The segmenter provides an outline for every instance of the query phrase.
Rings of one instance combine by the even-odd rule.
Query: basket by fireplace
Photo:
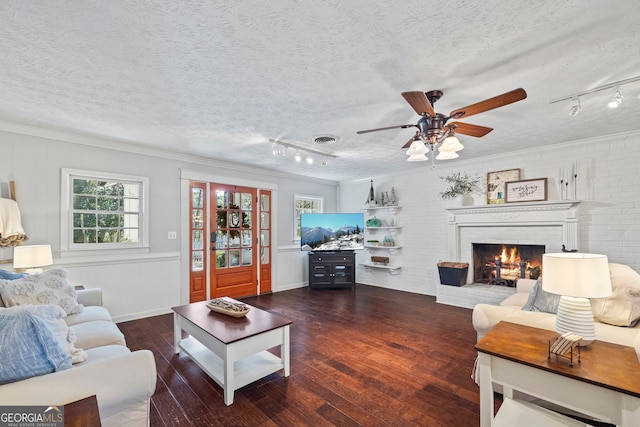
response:
[[[440,278],[440,283],[444,285],[461,286],[466,285],[469,263],[455,262],[438,262],[438,267]]]

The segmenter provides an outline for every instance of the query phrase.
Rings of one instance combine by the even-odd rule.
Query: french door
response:
[[[190,302],[194,302],[222,296],[237,297],[260,294],[271,291],[271,236],[271,191],[245,187],[212,183],[192,182],[190,186],[191,192],[190,202],[191,222],[190,227],[191,241]],[[208,293],[206,283],[209,283]]]

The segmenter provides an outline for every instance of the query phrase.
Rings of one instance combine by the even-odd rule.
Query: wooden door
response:
[[[271,209],[271,191],[267,190],[259,190],[260,197],[259,198],[260,202],[259,206],[260,212],[260,272],[259,293],[271,292],[271,262],[272,250]]]
[[[211,183],[210,207],[211,211],[210,245],[211,249],[210,264],[210,294],[212,298],[224,296],[235,297],[258,294],[257,274],[258,270],[257,258],[258,248],[258,204],[256,196],[256,189],[236,186],[231,186]]]
[[[189,290],[191,303],[200,301],[204,301],[207,297],[207,285],[206,287],[207,276],[205,246],[206,231],[205,226],[207,203],[207,195],[206,191],[207,187],[207,183],[195,182],[190,182],[190,249],[189,253],[190,261],[190,285]]]

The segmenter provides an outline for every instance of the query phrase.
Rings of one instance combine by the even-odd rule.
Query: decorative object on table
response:
[[[377,256],[371,256],[371,261],[375,264],[389,265],[389,257]]]
[[[367,227],[381,227],[382,225],[382,224],[381,220],[374,216],[374,217],[368,219],[365,224],[366,224]]]
[[[540,179],[535,179],[516,181],[510,181],[505,183],[505,202],[508,203],[542,201],[547,201],[547,178],[538,178]]]
[[[378,246],[379,242],[378,240],[367,240],[367,244],[370,246]]]
[[[383,242],[383,246],[394,246],[394,240],[392,236],[388,235],[384,237]]]
[[[556,321],[556,331],[560,334],[571,332],[583,337],[579,344],[585,346],[591,344],[596,338],[594,321],[590,298],[603,298],[612,295],[612,289],[607,255],[583,253],[550,253],[543,255],[542,267],[543,275],[542,286],[545,291],[556,294],[561,295]]]
[[[373,184],[373,180],[371,180],[371,184],[368,197],[366,203],[367,203],[369,207],[374,207],[378,204],[377,203],[375,196],[375,192]]]
[[[573,359],[574,349],[577,348],[578,358],[577,357],[578,363],[581,363],[580,346],[577,344],[584,338],[581,336],[570,332],[566,332],[555,340],[555,341],[552,345],[550,339],[549,341],[548,359],[550,359],[552,353],[556,355],[556,357],[562,357],[570,360],[570,367],[574,366]],[[565,355],[569,352],[569,356]]]
[[[444,285],[461,286],[466,284],[469,263],[463,262],[440,262],[437,264],[440,278],[440,283]]]
[[[249,311],[249,307],[245,304],[227,297],[221,298],[216,298],[208,302],[206,306],[212,311],[228,315],[234,317],[242,317],[246,315]]]
[[[472,176],[465,173],[456,172],[444,177],[439,177],[444,180],[449,184],[449,188],[445,191],[440,193],[442,198],[446,200],[452,200],[460,196],[464,196],[469,195],[478,190],[481,180],[481,178],[477,176]]]
[[[499,204],[505,202],[505,183],[507,182],[520,180],[520,168],[500,171],[490,172],[487,175],[487,204]]]

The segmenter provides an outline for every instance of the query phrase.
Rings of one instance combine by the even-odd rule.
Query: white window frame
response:
[[[294,194],[293,213],[293,238],[294,242],[300,242],[300,213],[323,213],[324,203],[324,197],[320,196],[299,194]],[[318,201],[320,206],[319,210],[313,210],[301,212],[296,208],[297,202],[300,200]]]
[[[65,253],[76,253],[89,251],[94,255],[98,255],[100,250],[106,253],[113,253],[113,250],[148,252],[149,248],[149,178],[140,176],[66,168],[61,168],[61,256]],[[73,178],[94,179],[109,181],[127,181],[141,185],[140,205],[139,212],[140,217],[139,230],[139,242],[77,244],[73,243]]]

